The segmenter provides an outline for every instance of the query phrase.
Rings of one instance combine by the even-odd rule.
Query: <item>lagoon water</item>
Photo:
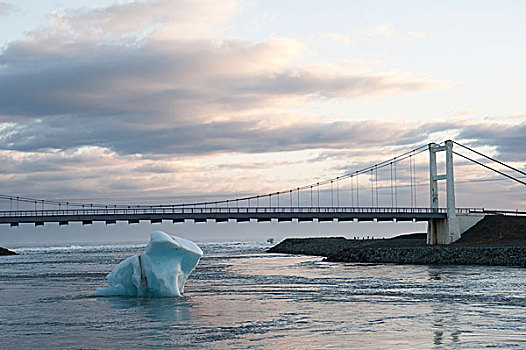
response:
[[[206,254],[187,282],[184,297],[153,299],[122,297],[94,297],[95,288],[105,286],[105,277],[121,260],[140,251],[145,245],[122,244],[74,245],[48,247],[15,247],[21,255],[0,258],[0,349],[117,349],[146,348],[163,349],[184,348],[207,349],[339,349],[346,348],[369,349],[437,349],[526,348],[526,268],[459,266],[415,266],[327,263],[316,257],[292,256],[265,253],[266,243],[198,243]]]

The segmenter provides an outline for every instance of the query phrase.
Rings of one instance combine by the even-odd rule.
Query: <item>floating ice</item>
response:
[[[145,297],[162,297],[181,296],[184,290],[184,286],[189,275],[198,263],[204,252],[193,242],[182,238],[169,235],[162,231],[152,232],[150,241],[142,254],[130,257],[119,263],[107,277],[109,287],[97,288],[95,296],[108,296],[123,295]]]

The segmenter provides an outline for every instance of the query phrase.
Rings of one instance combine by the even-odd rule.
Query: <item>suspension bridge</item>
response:
[[[57,223],[63,226],[75,221],[87,225],[97,221],[113,224],[121,221],[131,224],[147,221],[158,224],[165,220],[180,223],[190,221],[197,222],[267,222],[271,221],[286,222],[406,221],[428,222],[427,244],[449,244],[459,239],[462,233],[474,225],[486,215],[526,215],[526,211],[501,211],[478,208],[457,208],[455,204],[455,188],[453,155],[522,185],[526,185],[524,178],[525,172],[455,141],[449,140],[439,144],[431,143],[414,149],[382,162],[333,178],[281,191],[230,199],[171,204],[137,205],[98,204],[39,199],[18,196],[0,195],[6,209],[0,211],[0,224],[7,224],[14,227],[24,224],[42,226],[46,223]],[[416,157],[425,152],[429,154],[427,163],[429,204],[423,207],[417,205],[417,168]],[[439,207],[439,181],[446,181],[445,206]],[[445,174],[438,174],[437,154],[445,154]],[[454,146],[469,152],[472,156],[454,151]]]

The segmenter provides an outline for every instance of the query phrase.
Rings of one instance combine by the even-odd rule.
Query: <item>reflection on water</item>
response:
[[[345,264],[322,262],[322,258],[266,254],[262,245],[236,243],[204,245],[205,256],[188,281],[185,297],[153,299],[121,297],[94,298],[93,291],[105,284],[104,277],[119,261],[135,252],[136,247],[120,247],[49,251],[27,250],[25,254],[0,260],[0,331],[11,336],[0,340],[0,348],[124,348],[271,349],[339,349],[346,348],[377,349],[478,348],[493,347],[517,349],[526,347],[526,313],[525,270],[518,268],[461,266],[409,266],[370,264]]]
[[[432,280],[441,280],[442,278],[441,273],[436,271],[429,271],[429,279]]]
[[[139,314],[152,320],[179,322],[191,322],[193,318],[192,315],[192,305],[184,298],[178,298],[180,297],[154,299],[144,298],[122,297],[109,297],[105,298],[96,298],[99,303],[106,303],[109,308],[113,308],[122,311]]]

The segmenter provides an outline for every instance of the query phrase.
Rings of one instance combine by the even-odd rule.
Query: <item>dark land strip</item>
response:
[[[18,254],[8,249],[0,247],[0,256],[7,255],[16,255]]]
[[[441,265],[476,265],[517,266],[526,267],[526,217],[520,216],[495,216],[486,217],[463,234],[460,240],[448,246],[432,246],[426,245],[426,234],[422,233],[403,235],[388,239],[353,240],[341,237],[319,238],[292,238],[286,239],[268,250],[267,252],[321,256],[326,257],[325,261],[340,262],[383,263]]]

